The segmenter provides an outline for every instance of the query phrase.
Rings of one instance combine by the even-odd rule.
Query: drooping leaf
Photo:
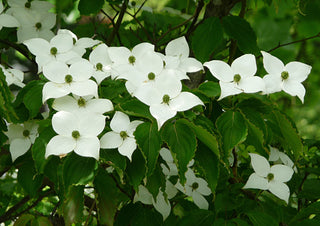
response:
[[[115,182],[108,174],[105,170],[100,169],[94,180],[94,185],[97,196],[96,201],[97,199],[97,207],[98,211],[99,221],[102,224],[109,225],[113,225],[114,219],[115,214],[121,201],[123,201],[128,198],[121,193],[117,187],[116,183]]]
[[[247,135],[248,130],[245,121],[244,117],[238,112],[232,111],[228,111],[224,113],[217,119],[216,124],[218,130],[221,136],[222,144],[225,156],[229,156],[230,150],[236,146],[238,144],[245,140]]]
[[[210,57],[211,54],[218,48],[221,43],[223,39],[223,32],[221,24],[219,18],[214,17],[210,17],[206,19],[195,29],[194,34],[192,38],[192,44],[191,42],[192,50],[194,51],[196,58],[202,62],[208,61]]]
[[[156,164],[161,146],[161,139],[160,134],[158,131],[156,123],[152,123],[146,122],[144,123],[139,125],[136,129],[134,134],[135,136],[136,141],[146,161],[147,165],[147,176],[149,176],[152,174]]]
[[[238,16],[225,16],[227,17],[223,17],[222,22],[223,28],[226,34],[231,38],[237,40],[237,43],[240,50],[244,53],[251,53],[257,55],[259,55],[259,49],[257,45],[257,39],[256,35],[254,31],[248,22],[244,19]]]
[[[146,164],[145,160],[143,156],[140,151],[135,151],[132,156],[132,161],[127,167],[126,171],[128,175],[130,184],[133,186],[134,190],[138,191],[138,187],[145,176],[146,172],[146,168],[145,164]]]
[[[23,98],[23,102],[28,110],[29,110],[29,117],[30,119],[34,117],[38,114],[40,109],[42,105],[42,91],[44,83],[45,82],[38,80],[36,80],[29,83],[27,83],[33,86],[29,89],[28,89]]]
[[[66,225],[70,225],[74,223],[78,223],[82,222],[83,218],[84,202],[84,186],[71,186],[69,189],[66,197],[67,197],[63,204],[63,215]]]
[[[191,131],[193,130],[181,120],[178,120],[173,123],[167,123],[163,129],[161,134],[162,138],[167,144],[172,153],[176,163],[178,167],[179,175],[181,183],[184,184],[186,179],[185,177],[185,173],[187,170],[187,165],[192,159],[194,157],[197,143],[195,134]]]

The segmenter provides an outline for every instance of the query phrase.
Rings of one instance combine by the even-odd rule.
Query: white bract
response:
[[[202,178],[196,177],[193,171],[189,168],[185,174],[186,178],[186,182],[184,186],[182,186],[178,180],[177,185],[176,183],[175,187],[188,196],[192,197],[195,204],[201,209],[208,209],[209,205],[207,201],[203,196],[207,196],[211,194],[211,191],[209,187],[208,188],[208,183]]]
[[[38,124],[34,123],[36,122],[26,122],[22,125],[18,124],[11,124],[8,126],[8,130],[9,131],[5,132],[9,139],[10,146],[9,150],[11,154],[12,160],[13,161],[14,161],[19,157],[26,153],[28,151],[38,135]]]
[[[144,122],[137,120],[131,122],[128,116],[120,111],[116,111],[116,112],[112,119],[110,123],[110,127],[113,131],[108,132],[102,136],[100,140],[101,148],[106,149],[110,149],[117,148],[120,154],[127,157],[131,160],[131,156],[137,147],[136,141],[133,134],[136,128],[140,124]]]
[[[264,67],[268,74],[264,76],[263,80],[265,81],[266,87],[265,93],[268,94],[281,91],[282,90],[289,94],[293,96],[298,96],[302,103],[304,102],[305,90],[304,86],[301,83],[306,80],[311,71],[312,67],[306,64],[299,62],[291,62],[285,65],[284,65],[282,61],[268,53],[261,50],[263,57],[263,61]]]
[[[74,95],[73,97],[71,96],[66,96],[59,98],[55,99],[52,105],[53,109],[57,110],[58,111],[65,111],[70,112],[76,114],[84,114],[89,113],[102,114],[113,110],[113,105],[111,101],[107,99],[98,99],[94,98],[91,96],[86,96],[82,97]]]
[[[43,73],[46,78],[51,81],[45,84],[43,88],[43,102],[50,98],[57,98],[65,96],[70,93],[75,94],[79,96],[86,96],[91,95],[97,97],[97,84],[93,81],[89,79],[92,76],[94,68],[87,60],[83,59],[74,63],[69,66],[65,63],[57,61],[53,61],[45,66],[43,69]]]
[[[20,24],[16,18],[11,15],[8,14],[3,12],[4,8],[3,5],[2,0],[0,2],[0,29],[1,31],[2,27],[16,27],[20,26]]]
[[[0,67],[2,70],[6,78],[7,85],[9,86],[13,84],[18,86],[22,88],[26,85],[22,82],[24,78],[24,73],[21,71],[17,69],[12,68],[5,69],[1,64]]]
[[[46,148],[45,158],[51,155],[57,155],[62,156],[69,153],[74,150],[75,153],[81,156],[86,157],[92,157],[98,160],[99,158],[100,144],[99,140],[97,136],[101,133],[104,128],[105,124],[105,116],[96,114],[82,114],[81,117],[75,114],[69,112],[61,111],[53,115],[52,120],[52,126],[54,130],[58,135],[54,136],[49,142]]]
[[[265,90],[265,85],[262,79],[258,76],[254,76],[257,70],[256,61],[254,55],[250,54],[246,54],[234,60],[230,67],[227,63],[222,61],[214,60],[204,63],[204,65],[209,69],[213,76],[217,78],[219,82],[221,89],[221,94],[219,100],[231,95],[241,94],[242,92],[247,93],[254,93]]]
[[[251,174],[247,182],[243,188],[246,189],[252,188],[255,189],[269,190],[273,194],[287,203],[289,199],[290,193],[289,187],[284,183],[290,180],[294,172],[292,168],[288,166],[280,164],[277,164],[270,167],[270,165],[267,159],[257,154],[250,153],[251,160],[251,164],[255,172]]]
[[[297,168],[294,166],[294,162],[289,158],[289,156],[284,153],[280,151],[276,148],[270,146],[270,152],[269,161],[271,161],[277,163],[283,163],[283,164],[288,166],[294,169],[295,172],[297,172]]]

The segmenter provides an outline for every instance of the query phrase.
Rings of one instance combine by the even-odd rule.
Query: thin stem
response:
[[[26,196],[22,199],[15,205],[12,207],[1,216],[0,217],[0,222],[4,222],[10,219],[12,214],[22,207],[22,206],[30,200],[30,196],[26,195],[28,196]]]
[[[8,45],[10,47],[11,47],[22,54],[23,55],[29,60],[33,63],[36,64],[35,60],[29,56],[28,52],[26,51],[18,45],[7,41],[7,40],[0,39],[0,43],[2,43]]]
[[[204,4],[203,0],[200,0],[197,6],[194,17],[192,21],[190,26],[189,27],[187,32],[185,36],[187,37],[185,38],[188,38],[192,32],[193,32],[196,27],[195,25],[197,21],[201,11],[204,5]]]
[[[145,4],[148,0],[145,0],[140,6],[137,11],[136,11],[134,15],[136,16]]]
[[[91,208],[90,206],[89,214],[84,225],[87,226],[89,222],[90,217],[92,214],[93,209],[96,203],[96,201],[95,199],[92,203]]]
[[[142,29],[146,35],[149,41],[152,42],[153,42],[153,40],[149,33],[148,32],[142,24],[136,17],[136,12],[135,14],[131,14],[131,13],[127,11],[126,13],[132,17],[138,24]]]

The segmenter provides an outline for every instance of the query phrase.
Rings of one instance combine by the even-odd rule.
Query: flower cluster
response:
[[[243,92],[246,93],[253,93],[260,92],[267,94],[278,92],[282,90],[293,96],[298,96],[303,104],[305,93],[305,87],[301,84],[307,77],[311,70],[311,66],[305,64],[300,62],[291,62],[284,66],[284,64],[277,58],[266,52],[262,51],[264,67],[268,74],[263,77],[254,76],[257,70],[256,61],[254,55],[250,54],[246,54],[234,60],[231,66],[222,61],[214,60],[204,63],[204,65],[209,69],[213,76],[218,78],[221,89],[221,94],[218,100],[220,100],[228,96],[235,95]]]
[[[163,175],[164,173],[166,181],[165,185],[164,194],[163,189],[159,188],[159,193],[155,199],[145,186],[141,185],[139,187],[139,191],[135,195],[134,200],[135,202],[139,201],[145,204],[150,205],[152,204],[158,212],[162,214],[164,220],[168,217],[171,211],[171,205],[169,200],[175,197],[179,190],[183,193],[188,197],[192,197],[193,201],[199,208],[204,209],[208,209],[209,205],[207,200],[202,196],[207,196],[211,194],[211,191],[207,183],[203,178],[197,177],[191,167],[195,161],[192,159],[188,165],[188,169],[185,175],[186,177],[186,182],[183,186],[178,179],[177,183],[175,185],[170,181],[170,177],[178,176],[178,171],[173,158],[171,154],[169,149],[163,147],[160,151],[160,155],[165,162],[161,164]]]

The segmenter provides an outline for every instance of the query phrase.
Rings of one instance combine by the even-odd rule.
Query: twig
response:
[[[30,200],[30,196],[26,195],[28,196],[26,196],[15,205],[12,207],[1,216],[0,217],[0,222],[4,222],[10,219],[12,214],[18,210],[20,208],[26,203]]]
[[[93,209],[96,203],[96,201],[95,199],[92,203],[91,208],[90,206],[89,214],[84,225],[87,226],[89,222],[90,217],[92,214]]]
[[[136,16],[145,4],[148,0],[145,0],[140,6],[137,11],[136,11],[134,15]]]
[[[186,36],[187,39],[194,30],[196,27],[195,25],[197,21],[201,11],[204,5],[204,1],[202,0],[200,0],[198,4],[195,12],[194,17],[191,23],[185,36]]]
[[[149,33],[148,32],[138,19],[136,18],[136,14],[131,14],[131,13],[127,11],[126,13],[132,17],[138,24],[142,29],[146,35],[149,41],[152,42],[153,42],[153,40]]]
[[[119,15],[119,16],[115,25],[112,32],[108,38],[107,43],[109,46],[113,41],[120,28],[120,26],[122,22],[123,18],[127,8],[128,2],[130,0],[124,0],[123,5],[122,3],[121,9]]]
[[[9,46],[13,48],[19,52],[23,55],[29,60],[33,63],[36,64],[35,60],[29,56],[28,52],[27,52],[22,48],[18,45],[17,45],[6,40],[0,39],[0,42]]]

